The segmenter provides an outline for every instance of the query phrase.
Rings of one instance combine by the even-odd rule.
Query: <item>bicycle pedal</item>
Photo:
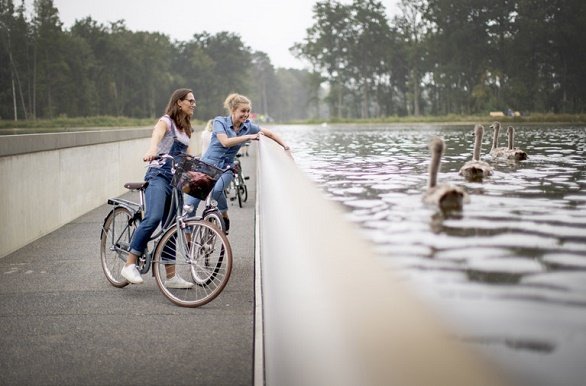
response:
[[[116,246],[125,251],[129,251],[130,249],[130,244],[125,242],[119,241]]]
[[[243,178],[246,180],[249,180],[250,178],[251,177],[247,176]]]

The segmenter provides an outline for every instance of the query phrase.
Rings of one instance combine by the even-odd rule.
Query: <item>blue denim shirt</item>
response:
[[[211,137],[210,144],[205,154],[201,157],[202,161],[212,164],[220,168],[225,168],[233,163],[235,157],[243,143],[230,147],[224,147],[217,138],[217,133],[226,134],[228,138],[252,134],[260,133],[260,127],[248,120],[243,124],[238,133],[235,132],[232,121],[231,116],[219,116],[214,119],[213,124],[213,131]]]

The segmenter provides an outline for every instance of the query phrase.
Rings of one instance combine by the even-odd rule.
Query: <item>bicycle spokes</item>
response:
[[[134,224],[131,220],[132,216],[128,209],[121,207],[115,207],[105,219],[101,234],[100,247],[100,255],[102,267],[108,281],[113,285],[117,287],[123,287],[129,283],[121,276],[120,272],[126,261],[131,238],[135,228]]]
[[[185,222],[191,230],[191,234],[186,234],[178,228],[171,229],[163,237],[157,249],[157,254],[154,259],[155,264],[154,269],[157,282],[164,294],[173,302],[181,306],[195,307],[207,303],[218,295],[227,283],[231,272],[232,264],[232,253],[226,238],[216,227],[205,221],[189,220]],[[180,288],[172,288],[165,284],[173,275],[177,275],[190,284]]]

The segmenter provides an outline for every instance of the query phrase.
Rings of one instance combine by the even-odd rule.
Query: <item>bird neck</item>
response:
[[[441,158],[441,152],[434,151],[432,154],[431,161],[429,168],[429,175],[428,188],[432,188],[436,186],[437,184],[437,178],[439,171],[440,164]]]
[[[495,149],[498,147],[498,138],[499,130],[498,126],[495,126],[494,128],[493,137],[493,141],[492,148]]]
[[[508,146],[509,150],[512,150],[514,147],[514,131],[513,129],[509,129],[508,132]]]
[[[473,160],[475,161],[479,161],[481,148],[483,134],[481,128],[477,128],[475,132],[475,139],[473,153]]]

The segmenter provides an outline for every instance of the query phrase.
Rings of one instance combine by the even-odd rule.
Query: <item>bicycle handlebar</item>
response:
[[[170,159],[172,160],[172,166],[174,170],[175,168],[177,163],[175,160],[175,158],[167,153],[162,153],[154,157],[153,161],[158,161]],[[221,173],[225,173],[229,171],[237,172],[237,168],[233,165],[229,165],[225,168],[224,169],[220,168],[217,168],[223,172]],[[178,156],[182,157],[186,157],[195,158],[197,158],[187,153],[181,152]]]

